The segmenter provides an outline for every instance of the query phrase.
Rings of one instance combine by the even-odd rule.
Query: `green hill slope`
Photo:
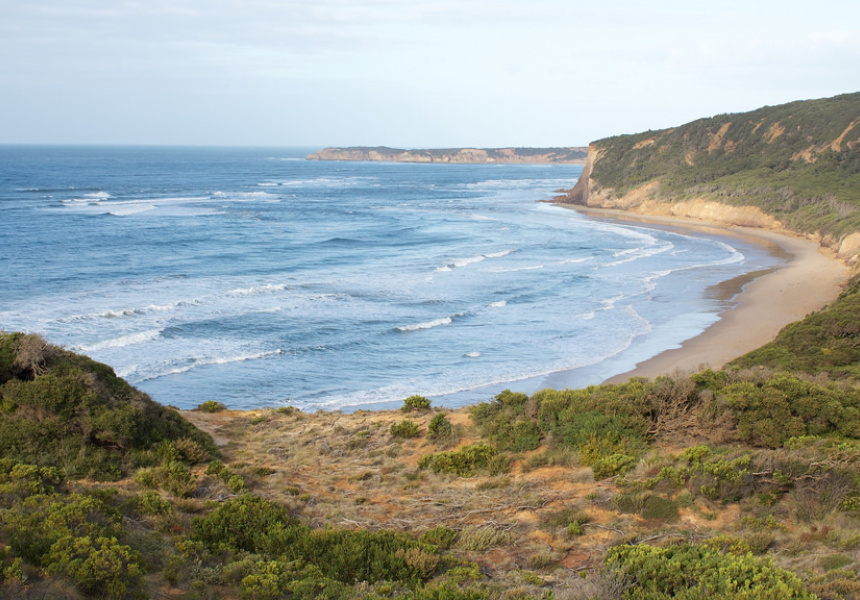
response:
[[[159,444],[173,442],[190,452],[201,456],[218,453],[211,439],[173,411],[160,405],[116,375],[109,366],[49,344],[37,335],[17,333],[0,333],[0,459],[62,469],[70,477],[93,477],[99,479],[115,479],[126,473],[131,465],[147,462],[147,454],[155,451]]]
[[[632,207],[645,201],[672,202],[697,198],[735,206],[754,206],[792,230],[838,240],[860,229],[860,92],[818,100],[800,101],[738,114],[727,114],[698,120],[676,128],[606,138],[592,143],[583,177],[562,201],[583,205]]]

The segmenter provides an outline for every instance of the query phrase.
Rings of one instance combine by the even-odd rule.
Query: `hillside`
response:
[[[568,163],[579,164],[584,163],[587,155],[587,149],[583,147],[549,148],[512,148],[482,149],[470,148],[407,150],[384,147],[351,147],[349,148],[327,148],[307,156],[307,160],[376,161],[421,163],[503,163],[507,164],[522,163]]]
[[[755,226],[787,229],[820,238],[823,244],[831,247],[846,259],[855,259],[860,247],[860,147],[860,92],[818,100],[801,101],[737,114],[727,114],[698,120],[675,128],[607,138],[592,143],[582,177],[561,202],[597,207],[620,208]]]
[[[530,396],[505,391],[486,403],[458,410],[435,409],[420,395],[405,399],[402,411],[306,414],[288,407],[239,413],[210,402],[182,414],[155,405],[100,364],[21,334],[0,335],[0,538],[0,598],[385,599],[408,597],[420,600],[650,600],[722,598],[757,600],[860,599],[860,419],[859,354],[840,351],[855,346],[856,333],[834,325],[856,317],[860,280],[854,278],[839,301],[798,325],[816,332],[814,348],[804,336],[780,340],[780,355],[804,356],[795,372],[785,372],[748,354],[742,367],[572,390],[543,390]],[[118,469],[87,479],[87,467],[111,456]],[[61,432],[51,453],[36,440],[50,440]],[[155,410],[147,419],[133,418],[138,410]],[[834,380],[831,357],[840,353]]]

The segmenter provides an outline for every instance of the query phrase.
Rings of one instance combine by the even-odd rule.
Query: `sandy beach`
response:
[[[801,319],[835,300],[850,272],[843,263],[823,253],[816,242],[768,230],[743,227],[723,227],[688,219],[638,215],[619,210],[570,207],[592,218],[624,222],[633,221],[648,225],[680,227],[691,230],[737,236],[769,246],[787,259],[783,265],[747,281],[726,282],[727,287],[742,288],[733,307],[720,315],[720,319],[698,336],[688,340],[679,348],[669,350],[639,364],[633,370],[611,377],[608,382],[622,382],[634,376],[649,377],[710,368],[718,369],[731,360],[771,341],[785,325]]]

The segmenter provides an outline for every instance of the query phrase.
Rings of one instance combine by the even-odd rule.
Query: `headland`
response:
[[[413,149],[409,150],[385,147],[349,147],[345,148],[326,148],[307,156],[307,160],[372,161],[418,163],[503,164],[584,164],[588,153],[587,147],[521,148],[461,148],[439,149]]]

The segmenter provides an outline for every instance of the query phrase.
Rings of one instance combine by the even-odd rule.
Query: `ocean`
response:
[[[455,406],[487,400],[503,388],[530,393],[543,387],[582,386],[601,381],[704,331],[732,301],[712,292],[718,283],[777,265],[780,259],[751,242],[676,229],[599,221],[545,202],[577,181],[581,165],[460,165],[305,161],[312,148],[213,148],[0,146],[0,329],[39,333],[51,342],[109,364],[121,376],[163,404],[189,409],[211,399],[236,409],[291,405],[306,410],[347,410],[397,407],[413,393],[429,397],[435,405]]]

